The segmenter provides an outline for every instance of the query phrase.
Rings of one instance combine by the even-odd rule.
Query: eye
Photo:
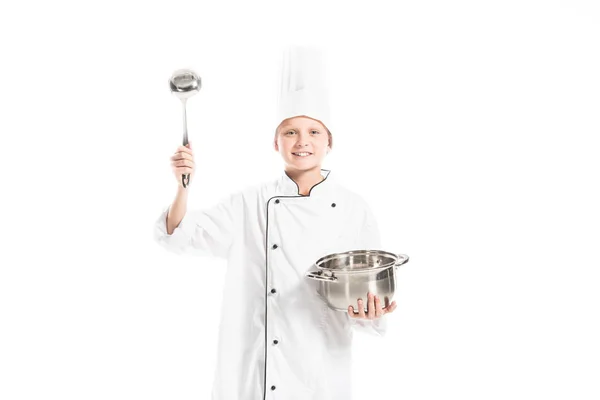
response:
[[[312,130],[311,133],[314,133],[319,134],[320,132],[316,130]]]
[[[292,130],[290,131],[289,131],[285,134],[287,135],[291,133],[295,133],[296,132]]]

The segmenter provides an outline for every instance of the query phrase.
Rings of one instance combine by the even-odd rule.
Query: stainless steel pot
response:
[[[318,292],[332,309],[347,312],[349,306],[353,305],[356,311],[357,298],[362,298],[367,308],[367,292],[379,296],[383,308],[392,303],[396,286],[396,268],[408,262],[409,256],[402,254],[395,254],[379,250],[354,250],[349,252],[331,254],[323,257],[316,261],[317,270],[307,272],[306,277],[318,281]]]

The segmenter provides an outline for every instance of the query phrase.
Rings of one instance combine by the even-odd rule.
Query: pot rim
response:
[[[337,274],[343,274],[366,273],[383,270],[392,267],[406,263],[408,259],[408,255],[392,253],[387,251],[374,249],[364,250],[352,250],[344,252],[330,254],[322,257],[317,260],[314,265],[320,270],[321,270]],[[367,254],[369,253],[373,253],[391,258],[392,260],[377,267],[370,267],[354,269],[350,270],[330,268],[323,267],[322,264],[333,259],[348,256],[354,254]]]

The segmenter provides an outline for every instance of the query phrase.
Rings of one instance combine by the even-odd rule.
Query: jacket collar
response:
[[[290,178],[285,171],[283,173],[278,182],[277,193],[282,196],[287,196],[310,197],[323,195],[331,190],[333,183],[330,176],[329,177],[331,170],[321,169],[321,175],[326,179],[314,185],[307,196],[301,195],[299,193],[299,188],[295,181]]]

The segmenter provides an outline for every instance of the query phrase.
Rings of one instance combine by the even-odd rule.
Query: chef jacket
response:
[[[155,239],[170,251],[223,258],[228,261],[219,331],[218,357],[212,393],[212,400],[348,400],[352,399],[351,354],[353,330],[383,337],[387,329],[386,316],[373,320],[350,318],[347,312],[331,310],[317,292],[318,282],[305,277],[307,271],[316,269],[315,262],[324,255],[352,250],[380,249],[380,237],[375,217],[362,197],[332,180],[329,170],[321,169],[323,181],[313,186],[308,195],[300,195],[298,185],[284,172],[280,178],[242,190],[221,199],[219,203],[207,209],[189,210],[170,236],[166,230],[167,207],[155,223]]]

